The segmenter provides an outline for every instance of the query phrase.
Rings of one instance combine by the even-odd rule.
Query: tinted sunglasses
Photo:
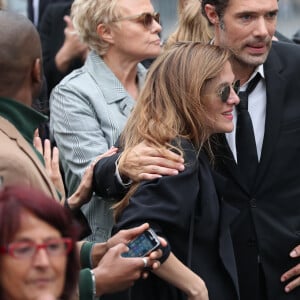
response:
[[[231,89],[231,86],[237,95],[238,94],[240,89],[240,81],[238,80],[231,85],[227,85],[225,86],[217,93],[223,103],[226,103],[229,98]]]
[[[138,15],[123,17],[110,21],[113,22],[118,22],[124,20],[134,20],[138,22],[143,24],[145,28],[150,29],[153,23],[153,19],[154,20],[158,23],[160,23],[160,13],[156,12],[153,13],[145,12]]]

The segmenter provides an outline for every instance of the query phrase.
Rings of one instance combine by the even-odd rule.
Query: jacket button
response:
[[[252,208],[256,208],[257,207],[256,203],[256,199],[254,198],[253,197],[250,201],[250,205]]]
[[[254,238],[249,238],[248,241],[248,246],[251,247],[255,247],[256,245],[256,239]]]

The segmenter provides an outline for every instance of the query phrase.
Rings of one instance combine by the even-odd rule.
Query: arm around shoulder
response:
[[[104,157],[96,163],[94,168],[93,181],[93,188],[96,193],[100,196],[105,197],[111,197],[121,199],[127,190],[118,179],[116,175],[116,163],[120,155],[121,154],[117,153],[108,157]]]

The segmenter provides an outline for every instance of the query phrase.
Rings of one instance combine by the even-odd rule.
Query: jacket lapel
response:
[[[47,173],[45,168],[32,148],[19,132],[12,124],[5,119],[1,117],[0,116],[1,129],[9,138],[14,139],[20,148],[30,159],[33,163],[48,187],[49,191],[51,192],[51,196],[56,199],[58,199],[58,195],[54,186]]]
[[[99,56],[96,52],[92,51],[89,54],[84,66],[99,87],[99,89],[103,95],[104,99],[109,104],[118,103],[120,110],[124,116],[128,117],[130,114],[135,104],[135,100],[129,95],[122,84],[112,71]],[[140,87],[144,82],[147,70],[140,64],[138,64],[137,69],[137,74]]]
[[[213,151],[215,156],[216,162],[216,170],[226,177],[230,178],[238,184],[244,191],[249,192],[248,188],[246,184],[242,178],[243,178],[239,170],[230,148],[227,141],[225,134],[218,134],[214,137],[217,141],[213,143]]]
[[[259,183],[263,182],[262,178],[265,176],[265,173],[270,162],[274,148],[274,141],[276,141],[280,131],[280,126],[282,115],[284,99],[285,92],[287,84],[286,80],[281,76],[281,72],[283,68],[281,61],[276,52],[273,46],[267,60],[264,66],[265,76],[266,80],[267,100],[266,110],[265,129],[261,158],[258,168],[256,179],[254,186],[255,189],[259,188]]]

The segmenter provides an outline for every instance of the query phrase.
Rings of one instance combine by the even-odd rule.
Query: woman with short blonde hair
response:
[[[86,167],[94,161],[98,155],[104,153],[115,144],[129,116],[143,85],[146,69],[140,62],[146,59],[157,57],[161,51],[159,13],[155,12],[150,0],[75,0],[72,5],[71,16],[75,30],[74,34],[78,34],[81,39],[91,49],[83,67],[72,72],[61,81],[52,91],[50,98],[50,131],[59,148],[62,165],[65,173],[65,180],[68,191],[72,194],[78,185]],[[94,194],[91,201],[85,206],[83,210],[89,222],[92,232],[88,239],[93,241],[102,242],[109,238],[113,222],[111,207],[113,199],[103,199]]]

